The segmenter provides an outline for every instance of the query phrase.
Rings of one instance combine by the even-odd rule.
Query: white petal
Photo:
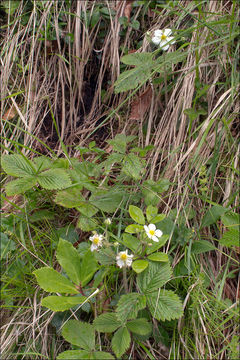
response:
[[[92,244],[90,249],[91,249],[92,252],[97,249],[97,246],[94,244]]]
[[[96,236],[90,236],[89,239],[91,241],[93,241],[95,237]]]
[[[157,236],[153,235],[152,238],[153,241],[155,242],[159,242],[159,240]]]
[[[154,36],[157,37],[161,37],[163,35],[163,31],[158,29],[154,31]]]
[[[155,45],[159,45],[161,40],[159,37],[154,37],[153,36],[152,41]]]
[[[165,29],[164,31],[164,35],[169,36],[172,34],[172,30],[170,29]]]
[[[149,231],[149,229],[147,225],[144,225],[144,228],[147,234]]]
[[[165,51],[168,50],[169,46],[169,44],[167,44],[167,41],[161,41],[160,45],[159,45],[161,49]]]
[[[174,37],[168,37],[167,40],[169,42],[172,44],[174,44],[176,41],[175,42]]]
[[[155,231],[156,229],[156,228],[155,224],[149,224],[148,228],[149,226],[149,230],[151,230]]]
[[[131,266],[132,262],[132,259],[127,259],[126,261],[126,265],[129,266]]]
[[[163,233],[162,232],[162,231],[158,229],[158,230],[155,231],[155,235],[158,237],[161,237]]]
[[[117,259],[117,264],[121,269],[123,265],[124,267],[124,262],[120,259],[118,261]]]

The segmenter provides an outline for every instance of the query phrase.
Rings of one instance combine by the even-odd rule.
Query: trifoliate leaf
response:
[[[133,319],[137,317],[137,315],[138,311],[146,307],[146,299],[144,295],[137,293],[129,293],[131,294],[122,295],[117,305],[116,313],[118,320],[122,322],[123,323],[125,323],[127,319]]]
[[[97,331],[102,332],[110,333],[114,331],[122,325],[122,324],[118,319],[116,315],[116,313],[106,313],[102,314],[95,319],[93,323],[94,327]]]
[[[76,320],[69,320],[63,327],[62,331],[62,335],[66,341],[70,342],[71,344],[76,345],[85,350],[90,351],[94,349],[95,345],[95,333],[93,325],[91,325],[85,322],[84,323]]]
[[[151,262],[150,260],[148,268],[141,273],[137,275],[137,284],[142,293],[148,294],[154,291],[163,286],[166,282],[170,280],[172,272],[172,270],[169,264],[170,263]]]
[[[148,293],[147,298],[147,304],[150,310],[153,317],[160,321],[170,320],[180,318],[183,314],[183,307],[181,302],[178,296],[172,291],[160,289],[159,290],[151,293]]]

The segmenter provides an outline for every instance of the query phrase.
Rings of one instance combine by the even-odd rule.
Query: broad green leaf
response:
[[[98,225],[97,221],[94,219],[86,217],[87,216],[80,215],[79,219],[78,220],[77,227],[84,231],[88,232],[96,229]]]
[[[147,219],[150,224],[152,219],[153,218],[157,215],[158,211],[158,208],[154,206],[150,205],[148,207],[147,205],[146,213]]]
[[[40,185],[45,189],[52,190],[57,189],[61,189],[69,187],[71,183],[70,177],[66,171],[66,170],[56,168],[58,169],[53,169],[47,170],[39,174],[38,174],[37,178]]]
[[[123,241],[124,245],[134,252],[136,252],[138,250],[140,253],[142,246],[140,242],[139,239],[138,239],[134,236],[130,234],[126,233],[124,233],[122,237],[123,237]]]
[[[163,246],[164,246],[168,239],[169,239],[169,235],[167,233],[166,235],[162,235],[159,239],[159,242],[153,242],[151,245],[153,246],[149,246],[146,253],[147,253],[147,255],[151,254],[159,249]]]
[[[83,287],[88,284],[88,283],[92,278],[95,273],[98,269],[98,265],[93,252],[92,253],[89,249],[83,257],[81,265],[81,271],[80,275],[81,283],[82,287]]]
[[[120,358],[130,346],[131,338],[129,332],[126,327],[122,327],[115,333],[112,339],[112,348],[117,358]]]
[[[110,353],[97,351],[95,352],[93,352],[92,355],[91,353],[92,359],[97,360],[114,360],[114,358]]]
[[[100,332],[104,332],[109,333],[113,332],[123,324],[118,320],[118,319],[115,313],[109,313],[104,313],[99,316],[96,318],[95,319],[93,323],[95,329]]]
[[[152,324],[149,322],[148,322],[146,318],[140,318],[129,321],[126,325],[127,327],[130,331],[139,335],[146,335],[151,333],[152,331]]]
[[[116,211],[123,199],[125,194],[123,191],[119,190],[116,189],[112,190],[109,189],[108,191],[104,190],[105,191],[96,191],[89,199],[92,204],[93,205],[104,212],[112,213]]]
[[[126,55],[121,58],[121,62],[122,62],[127,65],[131,65],[140,66],[144,64],[150,64],[152,60],[154,54],[146,52],[144,53],[133,53]]]
[[[216,250],[216,248],[211,242],[204,240],[200,240],[193,243],[191,249],[191,253],[195,254],[199,254],[214,250]]]
[[[88,202],[83,202],[75,208],[82,214],[87,217],[91,217],[95,215],[99,210],[94,206]]]
[[[137,273],[141,273],[143,271],[148,267],[149,263],[147,260],[135,260],[132,264],[132,266],[133,270]]]
[[[165,214],[160,214],[156,215],[153,219],[152,217],[151,223],[155,224],[163,220],[166,216]]]
[[[59,360],[77,360],[90,359],[90,355],[91,355],[89,351],[81,350],[68,350],[59,354],[56,359]]]
[[[71,344],[76,345],[85,350],[90,351],[94,349],[95,345],[95,331],[93,325],[91,325],[85,322],[81,322],[76,320],[69,320],[63,327],[62,331],[62,335],[66,341],[70,342]]]
[[[160,252],[156,252],[148,256],[148,259],[153,261],[162,262],[167,262],[169,261],[168,256],[166,253]]]
[[[78,294],[78,292],[73,284],[65,277],[52,268],[48,267],[44,267],[34,271],[33,274],[36,276],[38,284],[40,285],[42,289],[48,292],[57,292],[61,293]]]
[[[153,317],[154,318],[160,321],[162,321],[176,319],[180,318],[183,314],[183,307],[181,302],[179,298],[173,291],[167,290],[159,289],[159,291],[152,292],[147,295],[147,304],[151,313]]]
[[[148,205],[157,205],[161,199],[162,198],[158,195],[168,190],[170,183],[168,179],[160,179],[156,182],[152,180],[148,180],[144,181],[142,187],[142,191],[144,198],[145,204]]]
[[[131,234],[141,232],[143,230],[143,226],[141,225],[133,224],[128,225],[125,229],[125,233],[126,232]]]
[[[137,317],[137,315],[138,311],[146,307],[146,299],[144,295],[137,293],[129,293],[131,294],[122,295],[119,300],[117,306],[116,311],[117,319],[123,323],[124,323],[129,319],[133,319]]]
[[[149,262],[149,265],[147,269],[143,272],[137,275],[137,284],[141,292],[148,294],[154,291],[163,286],[166,282],[170,280],[172,272],[172,270],[169,264],[170,263]]]
[[[214,205],[207,211],[203,218],[202,222],[201,227],[204,227],[209,226],[216,223],[225,212],[229,210],[219,205]]]
[[[222,237],[219,241],[222,246],[230,247],[235,246],[239,247],[240,232],[237,229],[233,228],[229,228],[231,229],[225,232],[224,233]]]
[[[58,204],[67,208],[73,208],[78,206],[82,204],[85,200],[82,195],[81,192],[82,188],[83,187],[78,185],[64,190],[58,191],[57,193],[54,201]]]
[[[129,213],[132,219],[139,224],[144,225],[145,223],[145,219],[143,213],[141,209],[133,205],[130,205],[129,208]]]
[[[74,283],[78,285],[80,283],[81,279],[81,260],[80,256],[78,252],[69,241],[64,240],[60,238],[57,249],[56,256],[59,263],[64,270],[68,276]]]
[[[142,177],[145,171],[144,160],[142,160],[136,155],[132,153],[128,153],[130,154],[126,155],[124,161],[122,169],[122,173],[126,174],[126,175],[131,177],[136,180],[138,180],[142,179]]]
[[[112,265],[116,263],[116,255],[112,250],[111,248],[101,248],[96,254],[96,258],[100,263],[102,265]]]
[[[117,134],[114,139],[108,140],[107,142],[113,147],[114,151],[124,154],[126,152],[127,142],[127,136],[124,134]]]
[[[30,189],[34,186],[36,185],[37,181],[36,177],[30,176],[26,176],[26,177],[18,179],[8,182],[5,186],[7,196],[11,196],[24,193],[26,191]]]
[[[51,168],[52,164],[53,164],[50,158],[49,158],[45,156],[38,156],[40,157],[35,157],[33,160],[33,161],[36,165],[36,169],[38,172],[41,171]]]
[[[35,176],[36,172],[36,167],[34,163],[30,160],[26,160],[22,155],[18,154],[14,154],[12,155],[3,155],[1,160],[1,164],[4,171],[9,175],[17,177]]]
[[[221,216],[221,220],[225,226],[231,229],[239,230],[239,226],[240,222],[239,214],[235,213],[231,211],[225,213]]]
[[[42,210],[38,210],[29,216],[29,220],[31,223],[40,221],[49,220],[53,220],[55,217],[55,213],[46,209],[40,209]]]
[[[41,305],[46,307],[55,312],[60,311],[64,311],[69,309],[75,306],[83,303],[87,298],[83,296],[75,296],[77,297],[69,296],[49,296],[42,299]]]

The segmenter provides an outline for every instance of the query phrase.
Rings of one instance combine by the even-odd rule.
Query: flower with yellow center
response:
[[[88,239],[92,242],[91,249],[91,251],[97,250],[98,248],[102,246],[103,235],[100,235],[96,233],[93,233],[95,234]]]
[[[144,225],[144,228],[146,233],[148,237],[149,238],[155,242],[159,242],[159,239],[162,235],[163,234],[161,230],[160,229],[156,229],[156,228],[155,224],[150,224],[147,226],[148,225]]]
[[[117,263],[117,264],[121,269],[124,266],[131,266],[132,262],[133,255],[128,255],[128,250],[120,252],[119,252],[116,257]]]
[[[167,29],[163,30],[156,30],[154,31],[154,35],[152,38],[152,42],[156,45],[157,45],[163,50],[168,50],[170,43],[173,44],[175,43],[174,38],[170,36],[172,34],[172,30],[170,29]]]

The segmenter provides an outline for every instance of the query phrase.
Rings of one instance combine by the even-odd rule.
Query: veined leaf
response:
[[[224,232],[223,236],[222,237],[219,241],[222,246],[230,247],[235,246],[239,246],[239,242],[240,234],[239,230],[238,230],[235,228],[230,228],[230,230]]]
[[[144,64],[150,64],[152,60],[154,54],[146,52],[144,53],[133,53],[126,55],[121,58],[121,62],[127,65],[131,65],[140,66]]]
[[[150,310],[153,317],[160,321],[170,320],[180,318],[183,314],[183,307],[181,302],[179,298],[173,291],[167,290],[159,289],[159,291],[152,292],[147,295],[147,304]]]
[[[99,210],[93,205],[88,202],[83,202],[75,208],[82,214],[87,217],[91,217],[95,215]]]
[[[198,241],[197,241],[192,244],[191,253],[195,254],[199,254],[214,250],[216,250],[216,248],[211,242],[204,240],[200,240]]]
[[[86,359],[88,360],[90,359],[90,355],[89,351],[83,350],[68,350],[59,354],[56,359],[59,360],[77,360],[81,359],[82,360]]]
[[[68,174],[65,169],[55,168],[57,169],[53,169],[47,170],[39,174],[38,174],[37,178],[40,185],[45,189],[52,190],[57,189],[61,189],[69,187],[71,184],[70,176]]]
[[[94,326],[97,331],[102,332],[110,333],[114,331],[123,324],[117,319],[116,313],[111,312],[113,313],[106,313],[102,314],[95,319],[93,323]]]
[[[63,190],[57,192],[57,193],[54,201],[58,204],[67,208],[73,208],[78,206],[82,204],[85,200],[81,193],[82,188],[81,184],[79,187],[79,185]]]
[[[136,180],[140,180],[145,171],[144,161],[139,158],[138,156],[133,153],[129,153],[129,154],[125,156],[124,163],[122,168],[122,172],[128,176],[129,176]]]
[[[142,293],[148,294],[154,291],[163,286],[166,282],[170,280],[172,272],[172,270],[169,264],[170,263],[166,263],[152,262],[150,260],[148,268],[141,273],[137,275],[137,284]]]
[[[124,323],[129,319],[133,319],[137,317],[137,315],[138,311],[146,307],[146,298],[144,295],[137,293],[129,293],[131,294],[122,295],[117,305],[116,313],[118,320]]]
[[[42,299],[41,305],[46,307],[55,312],[60,311],[64,311],[69,309],[75,306],[83,303],[87,298],[83,296],[78,296],[74,297],[70,296],[49,296]]]
[[[168,256],[166,253],[160,252],[156,252],[148,256],[148,259],[152,261],[163,262],[167,262],[169,261]]]
[[[74,345],[76,345],[85,350],[90,351],[94,349],[95,345],[95,333],[93,325],[83,322],[85,323],[75,320],[69,320],[63,327],[62,331],[62,335],[65,339],[67,341]]]
[[[91,231],[96,229],[98,224],[96,220],[91,218],[85,217],[87,216],[80,215],[79,219],[78,220],[77,227],[84,231]]]
[[[129,321],[126,325],[127,327],[130,331],[139,335],[146,335],[152,332],[152,324],[149,322],[148,322],[146,318],[139,318]]]
[[[78,292],[72,283],[65,277],[52,268],[48,267],[43,267],[33,272],[37,279],[38,284],[40,285],[43,290],[50,292],[57,292],[62,293],[77,294]]]
[[[138,251],[141,252],[142,246],[139,239],[138,239],[134,236],[130,234],[126,233],[124,233],[122,237],[123,237],[123,241],[124,245],[134,252]]]
[[[129,332],[126,327],[121,327],[114,335],[112,339],[112,348],[117,358],[121,357],[129,347],[130,345],[131,338]]]
[[[217,222],[224,213],[228,211],[229,210],[219,205],[214,205],[207,211],[203,218],[202,222],[201,227],[204,227],[209,226]]]
[[[143,271],[148,267],[149,263],[147,260],[135,260],[132,264],[132,266],[133,270],[137,273],[141,273]]]
[[[30,160],[26,160],[22,155],[18,154],[15,154],[11,155],[6,155],[2,156],[1,163],[3,170],[9,175],[17,177],[34,176],[36,173],[36,165]]]
[[[37,181],[36,177],[32,176],[26,176],[26,177],[18,179],[8,182],[5,186],[7,196],[11,196],[24,193],[26,191],[30,189],[34,186],[36,185]]]
[[[91,353],[92,359],[97,360],[114,360],[114,358],[110,353],[97,351],[95,352],[93,352],[92,355]]]
[[[120,190],[114,189],[108,189],[110,190],[99,191],[101,190],[96,191],[89,199],[92,204],[93,205],[99,209],[105,212],[112,213],[120,206],[120,204],[124,197],[125,193],[119,189]]]
[[[159,238],[159,242],[154,242],[151,247],[148,247],[147,251],[147,255],[151,254],[155,252],[159,249],[166,243],[169,238],[169,235],[168,234],[164,234],[166,235],[163,235]]]
[[[81,260],[80,256],[78,252],[69,241],[64,240],[60,238],[58,245],[56,256],[59,263],[65,271],[68,276],[75,284],[79,284],[81,280]]]
[[[158,208],[154,206],[150,205],[148,207],[147,205],[146,213],[147,219],[149,223],[151,223],[151,219],[155,217],[156,216],[158,212]]]
[[[130,233],[130,234],[137,233],[143,230],[143,226],[141,225],[135,224],[131,224],[129,225],[125,228],[125,232]]]
[[[144,225],[145,223],[145,219],[143,213],[141,209],[133,205],[130,205],[129,208],[129,213],[132,219],[139,224]]]
[[[88,283],[92,278],[95,273],[98,269],[98,265],[93,252],[90,251],[92,250],[88,250],[85,255],[84,255],[82,260],[81,265],[80,279],[82,287],[83,287],[88,284]]]

